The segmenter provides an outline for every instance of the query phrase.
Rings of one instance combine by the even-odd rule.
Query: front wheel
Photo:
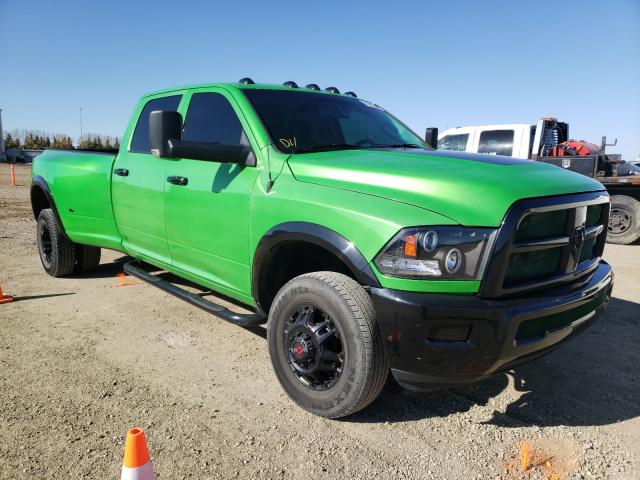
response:
[[[378,396],[386,381],[388,373],[388,365],[384,354],[382,338],[375,319],[375,312],[371,298],[361,285],[349,277],[335,272],[315,272],[296,277],[287,283],[278,293],[271,308],[267,328],[268,344],[271,361],[278,380],[291,399],[303,408],[317,415],[329,418],[343,417],[359,411],[371,403]]]

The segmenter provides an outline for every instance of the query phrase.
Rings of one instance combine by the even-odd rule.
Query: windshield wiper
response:
[[[362,149],[396,148],[401,148],[426,149],[426,147],[418,144],[407,143],[393,144],[358,145],[357,144],[339,143],[332,143],[334,144],[315,145],[304,148],[296,149],[293,153],[303,153],[323,151],[339,150]]]
[[[297,149],[293,153],[300,153],[321,151],[336,150],[361,149],[370,148],[365,146],[352,144],[342,143],[335,143],[331,144],[319,145],[314,145],[310,147]]]
[[[402,143],[398,144],[393,144],[380,146],[383,148],[412,148],[425,149],[425,146],[417,144],[407,143]]]

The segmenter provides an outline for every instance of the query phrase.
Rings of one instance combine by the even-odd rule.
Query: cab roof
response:
[[[255,89],[270,90],[303,91],[315,93],[322,93],[330,95],[337,95],[334,93],[328,92],[324,90],[318,90],[302,87],[291,87],[282,85],[261,83],[248,84],[237,82],[218,82],[212,83],[195,84],[168,88],[147,93],[142,98],[160,95],[178,91],[217,87],[245,90],[257,90]]]

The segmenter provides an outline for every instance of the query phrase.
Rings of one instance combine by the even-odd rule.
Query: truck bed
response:
[[[111,170],[117,151],[76,150],[45,150],[42,154],[35,158],[32,172],[33,180],[44,182],[44,179],[52,179],[46,185],[55,200],[58,212],[67,234],[72,241],[85,244],[107,246],[115,248],[120,246],[120,238],[115,224],[111,203]]]

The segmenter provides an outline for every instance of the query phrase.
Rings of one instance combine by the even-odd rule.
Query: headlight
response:
[[[375,264],[381,273],[393,276],[409,278],[475,279],[482,279],[488,255],[497,231],[497,229],[453,227],[415,227],[401,230],[375,258]]]

